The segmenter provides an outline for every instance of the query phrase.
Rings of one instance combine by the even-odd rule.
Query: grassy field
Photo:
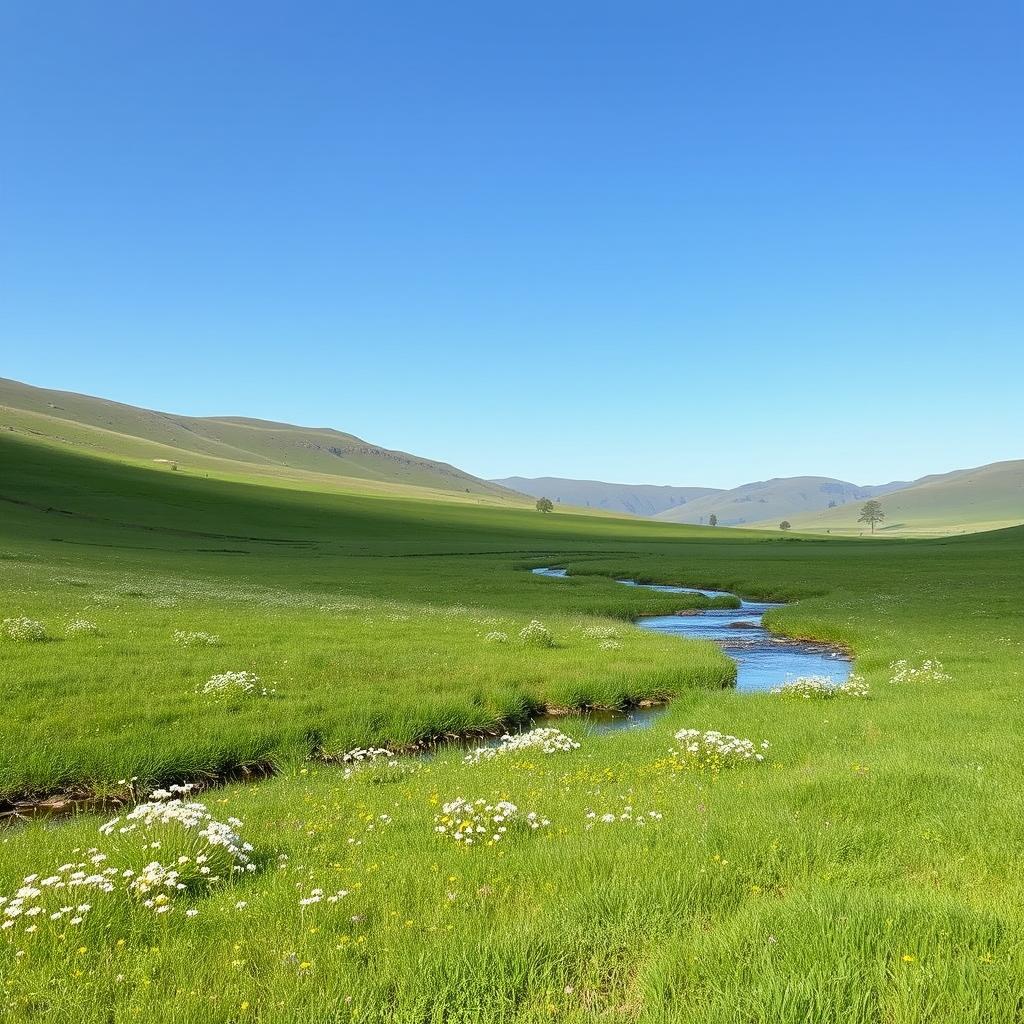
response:
[[[66,897],[41,883],[82,862],[86,874],[197,855],[189,832],[168,824],[143,834],[98,831],[109,814],[16,824],[0,832],[0,921],[0,1017],[14,1021],[574,1021],[815,1022],[1020,1021],[1024,978],[1024,818],[1018,738],[1022,723],[1024,529],[934,541],[807,539],[320,489],[166,472],[0,434],[0,617],[41,621],[46,640],[0,640],[0,788],[6,800],[67,789],[121,793],[153,786],[272,765],[275,777],[212,789],[199,797],[220,822],[237,816],[251,867],[212,887],[200,877],[152,908],[124,882]],[[731,665],[713,647],[638,631],[628,620],[696,602],[618,585],[609,577],[622,575],[798,601],[770,615],[775,630],[847,644],[872,690],[870,699],[799,700],[730,692]],[[615,706],[673,697],[652,729],[599,737],[572,716],[561,720],[580,748],[548,755],[532,749],[466,765],[463,747],[352,769],[337,757],[358,744],[400,748],[421,739],[521,722],[539,707]],[[436,831],[445,804],[458,798],[509,801],[551,823],[536,830],[514,822],[503,842],[465,846]],[[669,754],[675,729],[712,729],[771,743],[765,762],[713,770]],[[257,694],[221,702],[197,692],[213,674],[256,672]],[[895,681],[891,661],[941,660],[943,676]],[[517,634],[535,618],[552,632],[554,646],[526,645]],[[541,564],[568,566],[573,577],[557,582],[526,571]],[[22,885],[40,914],[6,914]],[[216,634],[217,643],[181,642],[175,632]]]

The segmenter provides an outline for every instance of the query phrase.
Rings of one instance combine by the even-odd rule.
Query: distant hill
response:
[[[579,480],[549,477],[535,478],[511,477],[490,482],[535,497],[545,496],[558,503],[615,512],[624,512],[640,516],[654,516],[660,512],[679,508],[696,499],[716,493],[715,488],[622,484],[588,480]]]
[[[1013,460],[924,478],[880,499],[886,518],[876,531],[879,536],[930,536],[998,529],[1024,523],[1024,460]],[[794,530],[845,535],[867,533],[867,527],[856,522],[862,504],[855,502],[843,507],[789,516]],[[766,516],[763,522],[750,524],[766,528],[778,528],[773,516]]]
[[[683,506],[659,513],[654,518],[675,523],[707,523],[711,514],[715,514],[721,526],[736,526],[773,521],[776,526],[781,519],[793,520],[795,516],[826,509],[831,503],[839,506],[892,492],[909,485],[902,482],[873,486],[863,486],[827,477],[789,477],[751,483],[728,490],[707,495]]]
[[[525,503],[525,498],[502,487],[477,478],[449,464],[378,446],[351,434],[324,427],[306,427],[242,417],[194,417],[149,410],[99,398],[40,388],[0,377],[0,428],[19,432],[35,439],[78,448],[97,454],[161,464],[178,463],[182,469],[299,479],[312,475],[327,481],[360,481],[381,487],[405,486],[484,497],[502,502]]]

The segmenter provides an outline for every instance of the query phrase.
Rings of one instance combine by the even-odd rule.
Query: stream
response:
[[[682,615],[653,615],[640,617],[635,624],[641,628],[683,638],[709,640],[717,644],[737,665],[736,690],[742,692],[762,692],[801,677],[826,676],[838,683],[846,680],[852,672],[852,661],[843,651],[825,643],[790,639],[773,635],[762,624],[762,615],[771,608],[782,607],[780,603],[746,601],[741,599],[740,608],[700,610]],[[664,707],[634,709],[624,714],[592,713],[587,716],[592,731],[603,732],[648,726],[665,711]],[[735,596],[725,591],[642,583],[623,579],[615,581],[622,585],[643,588],[665,593],[692,593],[710,597]],[[567,579],[567,570],[556,568],[535,568],[533,574],[558,579]]]

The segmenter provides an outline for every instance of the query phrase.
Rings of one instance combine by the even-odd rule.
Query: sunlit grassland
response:
[[[0,508],[2,614],[38,617],[58,639],[42,644],[0,644],[4,787],[110,783],[131,773],[166,780],[266,758],[278,763],[277,777],[203,794],[214,813],[241,817],[260,870],[164,918],[117,898],[102,902],[81,925],[0,932],[0,977],[7,1019],[62,1021],[490,1021],[581,1020],[814,1022],[1019,1021],[1024,970],[1024,779],[1020,765],[1024,639],[1020,624],[1024,530],[926,543],[782,540],[623,520],[288,491],[162,474],[20,445],[2,446],[0,494],[25,503]],[[684,598],[618,586],[616,576],[707,586],[798,602],[769,615],[776,630],[847,644],[873,691],[869,701],[795,701],[717,689],[729,671],[713,648],[633,630],[628,618],[682,608]],[[356,774],[307,758],[314,748],[405,741],[432,730],[476,728],[523,716],[537,704],[623,703],[655,695],[675,698],[651,730],[596,737],[577,719],[562,720],[583,746],[573,753],[512,755],[472,767],[444,748],[410,774]],[[99,816],[7,828],[0,838],[0,894],[100,843]],[[433,830],[439,805],[456,797],[506,799],[551,818],[552,827],[491,847],[463,848]],[[671,769],[665,756],[679,727],[713,728],[773,744],[766,763],[712,774]],[[202,704],[194,685],[223,669],[255,670],[278,691],[233,711]],[[890,660],[940,658],[951,680],[932,685],[890,684]],[[514,631],[535,617],[549,625],[560,646],[540,650],[486,642],[489,630]],[[614,812],[627,805],[664,816],[644,829],[622,822],[586,829],[586,812]],[[219,633],[220,647],[178,647],[174,629]],[[61,625],[79,615],[97,623],[100,634],[63,637]],[[580,626],[615,628],[622,647],[605,651]],[[544,563],[569,567],[570,580],[539,579],[525,570]],[[299,905],[315,888],[350,893],[335,904]]]

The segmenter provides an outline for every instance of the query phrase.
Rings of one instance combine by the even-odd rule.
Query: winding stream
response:
[[[737,665],[736,690],[743,692],[767,691],[785,682],[807,676],[827,676],[838,682],[844,682],[851,674],[852,662],[844,652],[830,645],[775,636],[762,625],[763,613],[782,604],[741,600],[739,608],[700,610],[690,614],[642,616],[635,623],[642,628],[679,637],[714,641]],[[588,715],[593,730],[598,732],[648,726],[665,708],[638,708],[624,715]],[[729,592],[653,584],[642,584],[632,580],[616,580],[619,584],[668,593],[695,593],[710,597],[732,596]],[[567,578],[567,569],[537,568],[531,571],[537,575],[559,579]]]

